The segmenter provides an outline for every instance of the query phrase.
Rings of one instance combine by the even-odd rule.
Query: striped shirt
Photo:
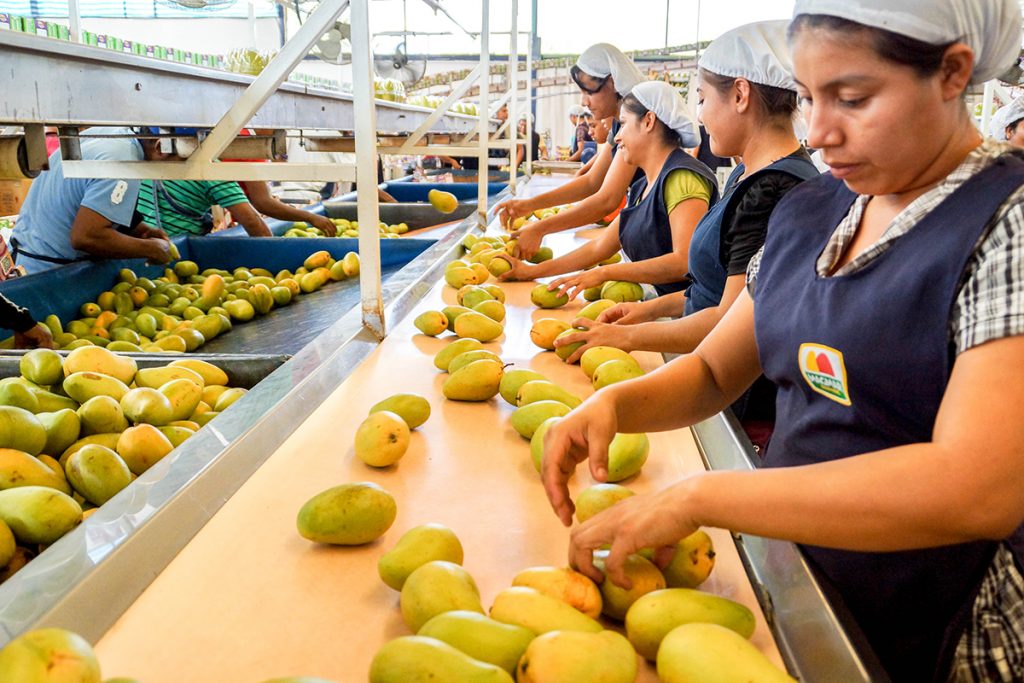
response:
[[[190,234],[197,235],[202,234],[204,214],[215,204],[227,208],[248,201],[239,184],[233,181],[212,182],[208,181],[179,180],[161,181],[163,192],[170,196],[173,203],[158,189],[154,188],[153,181],[147,180],[142,183],[136,209],[146,223],[161,228],[169,235]],[[154,209],[154,195],[159,203],[159,220]],[[187,210],[187,214],[175,208],[175,204],[181,209]]]
[[[948,335],[958,354],[987,342],[1024,334],[1024,188],[1020,188],[1002,205],[980,238],[962,276],[962,284],[950,313]],[[959,683],[1024,681],[1024,579],[1010,549],[1004,544],[994,558],[973,606],[972,619],[957,646],[949,680]],[[836,229],[816,263],[818,276],[846,275],[859,271],[885,252],[958,188],[1001,156],[1013,150],[1008,144],[987,140],[971,152],[947,178],[915,200],[897,215],[877,242],[833,273],[833,269],[855,236],[870,197],[861,196],[856,199],[849,213]],[[754,291],[763,249],[749,263],[747,274],[748,291]]]

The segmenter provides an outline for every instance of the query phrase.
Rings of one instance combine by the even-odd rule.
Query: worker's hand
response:
[[[532,257],[537,253],[541,246],[544,235],[543,229],[538,229],[539,222],[533,222],[525,226],[515,233],[516,247],[516,255],[522,259],[528,259]]]
[[[14,336],[15,344],[15,348],[46,348],[51,349],[55,347],[50,329],[43,324],[37,324],[24,332],[16,332]]]
[[[139,223],[132,232],[132,236],[141,239],[147,239],[156,238],[165,240],[165,241],[169,239],[166,233],[161,229],[143,223]]]
[[[574,320],[572,324],[574,329],[571,333],[557,338],[554,342],[556,348],[576,343],[583,343],[564,361],[568,364],[575,364],[588,349],[598,346],[607,346],[617,348],[627,352],[635,349],[630,338],[630,327],[599,323],[583,317]]]
[[[157,264],[168,264],[171,260],[171,252],[170,250],[171,244],[166,237],[161,237],[156,236],[145,239],[145,257],[149,262]]]
[[[596,320],[597,322],[621,325],[630,325],[653,321],[660,317],[654,305],[655,300],[650,301],[619,303],[603,311]]]
[[[531,212],[525,200],[517,199],[509,199],[499,203],[496,207],[497,214],[499,217],[499,222],[506,230],[510,230],[512,222],[517,218],[529,215]]]
[[[458,160],[454,159],[451,160],[452,168],[454,170],[462,170],[462,166]]]
[[[672,545],[697,530],[700,526],[694,515],[690,513],[693,483],[702,475],[695,475],[659,492],[632,496],[599,513],[573,530],[570,537],[569,564],[597,582],[603,580],[603,574],[593,565],[593,552],[609,544],[612,548],[604,561],[605,572],[615,585],[628,589],[632,587],[624,571],[624,562],[628,556],[644,548],[655,548],[656,564],[664,565]],[[547,436],[551,439],[552,427]]]
[[[559,278],[551,282],[548,286],[549,291],[556,290],[558,295],[567,295],[570,300],[574,299],[585,290],[594,287],[602,285],[607,279],[604,275],[602,268],[598,267],[583,271],[567,276]]]
[[[499,276],[497,280],[504,281],[526,281],[533,280],[536,276],[532,273],[537,267],[508,254],[502,253],[494,256],[494,258],[499,258],[508,262],[511,266],[511,270]]]
[[[315,227],[322,231],[326,235],[330,237],[334,237],[337,231],[337,227],[329,218],[315,214],[312,214],[309,221]]]
[[[541,470],[543,486],[552,508],[565,526],[571,526],[575,506],[569,495],[567,484],[578,464],[589,459],[590,474],[598,482],[606,482],[608,467],[608,448],[617,430],[617,416],[607,392],[597,392],[548,429],[544,439],[544,451]]]
[[[387,192],[379,188],[378,189],[378,201],[385,203],[397,203],[397,200],[391,195]]]

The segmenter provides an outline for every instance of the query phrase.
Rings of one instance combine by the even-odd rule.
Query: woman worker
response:
[[[599,481],[605,478],[607,445],[613,433],[676,429],[713,415],[740,394],[762,371],[779,387],[777,422],[762,468],[698,473],[659,493],[627,499],[573,530],[570,561],[593,578],[592,550],[611,542],[607,571],[614,582],[624,585],[623,559],[640,548],[667,546],[703,525],[796,542],[817,571],[838,593],[895,681],[1024,681],[1024,656],[1018,616],[1024,604],[1024,578],[1004,541],[1024,520],[1024,422],[1022,415],[1024,348],[1024,163],[1004,144],[982,140],[963,103],[965,88],[1001,74],[1020,53],[1021,7],[1012,0],[797,0],[790,33],[798,93],[811,104],[809,145],[821,149],[833,171],[792,190],[773,214],[762,257],[750,263],[751,285],[697,350],[641,378],[603,388],[547,432],[543,482],[556,513],[569,525],[573,509],[565,484],[575,465],[591,455],[590,469]]]
[[[584,342],[567,360],[574,362],[590,346],[607,345],[623,349],[681,353],[690,353],[716,325],[744,289],[747,264],[764,243],[769,217],[781,198],[803,181],[819,174],[794,134],[793,119],[797,109],[796,85],[790,74],[792,68],[786,37],[787,20],[749,24],[726,33],[713,42],[700,58],[698,94],[701,108],[700,120],[709,133],[711,150],[717,156],[742,158],[726,184],[722,199],[701,219],[690,245],[688,262],[691,283],[686,290],[643,302],[618,304],[602,314],[597,323],[583,318],[573,324],[586,330],[561,338],[558,344]],[[669,322],[649,322],[665,316],[680,318]]]
[[[507,200],[497,206],[501,223],[507,225],[517,218],[543,208],[574,202],[578,203],[550,218],[527,225],[517,233],[517,249],[519,258],[531,258],[540,247],[543,235],[595,222],[608,215],[618,207],[629,188],[643,173],[635,166],[617,157],[615,143],[599,151],[588,171],[555,189],[535,197]],[[614,140],[621,101],[637,84],[645,80],[631,60],[611,44],[601,43],[592,46],[582,53],[571,71],[572,79],[583,92],[582,103],[589,108],[596,119],[614,117],[616,123],[608,137]]]
[[[627,205],[598,238],[561,257],[533,265],[502,254],[513,266],[502,278],[526,280],[581,270],[610,257],[622,248],[631,261],[596,267],[557,281],[548,287],[567,290],[572,297],[589,287],[596,286],[608,280],[624,280],[653,284],[660,294],[680,291],[688,269],[687,254],[694,229],[718,196],[715,176],[708,168],[682,150],[682,146],[696,146],[695,123],[688,117],[682,97],[670,84],[659,81],[647,81],[636,86],[622,102],[619,130],[616,139],[620,148],[619,156],[645,173],[630,189]]]
[[[1024,147],[1024,126],[1019,125],[1024,119],[1024,98],[1018,98],[998,111],[994,117],[993,127],[997,129],[993,131],[993,137],[1000,141],[1005,140],[1015,147]]]

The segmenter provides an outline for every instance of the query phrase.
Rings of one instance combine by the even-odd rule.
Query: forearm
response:
[[[663,353],[687,354],[695,350],[717,323],[719,318],[714,312],[715,309],[707,309],[675,320],[650,322],[629,326],[628,341],[632,349]]]
[[[262,214],[280,220],[310,222],[316,215],[287,204],[272,196],[268,196],[257,201],[254,199],[251,203],[254,208]],[[234,213],[234,207],[227,207]]]
[[[632,262],[622,262],[600,267],[600,272],[607,275],[606,280],[617,280],[642,283],[657,284],[677,283],[683,280],[687,273],[687,257],[681,254],[673,253],[668,253],[655,258]]]
[[[533,272],[535,278],[546,277],[579,271],[609,257],[617,251],[617,247],[611,247],[603,245],[601,240],[593,240],[562,256],[537,264]]]
[[[242,203],[229,207],[232,214],[238,223],[242,225],[248,235],[255,237],[270,237],[271,233],[268,227],[256,211],[253,206],[247,203]]]
[[[125,258],[148,258],[158,256],[159,249],[154,246],[154,240],[133,237],[122,233],[110,227],[95,231],[84,231],[78,234],[72,231],[72,245],[75,249],[89,253],[90,255],[106,259]]]
[[[532,198],[522,200],[530,212],[545,208],[580,201],[592,195],[599,188],[600,180],[592,178],[593,173],[587,173],[573,179],[561,186]]]

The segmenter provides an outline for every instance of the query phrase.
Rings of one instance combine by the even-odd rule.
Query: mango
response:
[[[797,683],[787,673],[779,669],[759,650],[747,640],[729,629],[714,623],[688,623],[676,627],[665,636],[657,653],[657,671],[660,680],[666,683],[733,683],[737,681],[756,681],[760,683]]]
[[[455,610],[439,614],[431,619],[418,631],[417,635],[434,638],[449,644],[473,659],[495,665],[513,674],[520,659],[536,635],[533,631],[516,625],[501,623],[486,616],[472,611]]]
[[[202,339],[193,336],[191,340],[185,336],[188,350],[193,350],[204,343],[213,339],[222,332],[222,322],[219,315],[208,314],[196,317],[192,321],[192,332],[198,333]]]
[[[753,633],[756,623],[754,615],[746,606],[720,596],[686,588],[669,588],[648,593],[636,601],[626,615],[627,636],[639,653],[647,659],[654,660],[662,640],[674,628],[687,623],[713,623],[731,630],[748,639]]]
[[[457,267],[446,271],[444,276],[446,283],[454,288],[458,289],[468,284],[477,284],[481,282],[476,271],[469,267]]]
[[[0,448],[0,489],[8,489],[26,486],[38,486],[51,488],[70,495],[71,490],[62,474],[58,474],[47,464],[35,457],[22,451],[6,448]]]
[[[562,417],[569,413],[571,409],[562,402],[550,400],[541,400],[517,408],[512,414],[510,420],[512,427],[524,438],[530,440],[543,422],[553,417]]]
[[[14,407],[22,409],[34,414],[39,412],[39,404],[35,394],[29,387],[16,381],[5,381],[0,383],[0,405]]]
[[[442,392],[445,397],[451,400],[468,401],[485,401],[497,395],[503,373],[502,363],[486,359],[471,362],[450,375],[442,385]]]
[[[190,429],[182,426],[174,425],[165,425],[157,428],[168,440],[171,444],[172,448],[176,448],[189,438],[194,435],[196,430]]]
[[[404,393],[391,396],[373,405],[370,409],[371,414],[381,411],[390,411],[400,416],[405,422],[410,430],[418,427],[427,421],[431,412],[430,404],[425,397],[416,394]]]
[[[485,349],[478,349],[460,354],[452,359],[448,366],[448,372],[453,373],[472,362],[477,360],[488,359],[505,365],[499,355]]]
[[[126,418],[135,424],[145,423],[156,426],[164,425],[174,419],[174,410],[168,398],[159,391],[148,387],[140,387],[131,390],[123,396],[120,402],[121,408]]]
[[[78,439],[81,431],[81,422],[76,411],[66,408],[54,412],[40,413],[35,415],[46,431],[47,439],[43,449],[44,453],[59,455]]]
[[[474,272],[477,283],[484,283],[490,278],[490,274],[486,267],[480,263],[470,263],[470,269]]]
[[[51,544],[57,540],[80,523],[82,519],[82,508],[71,496],[52,488],[41,486],[25,486],[10,489],[0,490],[0,518],[10,529],[20,544]]]
[[[226,385],[229,380],[228,376],[224,370],[209,362],[198,359],[185,358],[173,361],[169,365],[169,367],[184,368],[193,372],[200,377],[201,381],[200,386],[219,385]],[[191,375],[183,377],[195,381]],[[169,379],[176,379],[179,377],[172,377]],[[161,385],[152,388],[159,388]]]
[[[633,359],[627,360],[616,359],[607,361],[598,366],[594,372],[592,382],[594,389],[598,390],[611,384],[643,376],[645,373]]]
[[[511,265],[509,261],[503,258],[492,258],[487,265],[488,270],[493,276],[498,277],[510,271],[511,269]]]
[[[577,313],[577,317],[580,317],[595,321],[604,311],[614,306],[615,302],[609,299],[599,299],[589,303],[585,306]]]
[[[217,399],[230,388],[223,385],[212,385],[203,388],[201,396],[201,403],[206,403],[212,411],[212,406],[216,404]],[[197,409],[201,409],[201,406],[197,405]]]
[[[455,322],[458,316],[459,316],[470,311],[472,309],[459,305],[461,306],[448,306],[443,308],[441,312],[446,316],[447,322],[447,330],[454,332],[455,330]]]
[[[428,193],[428,200],[432,207],[441,213],[448,214],[453,212],[458,206],[458,200],[452,193],[436,189],[431,189]]]
[[[64,359],[63,366],[64,377],[80,372],[89,372],[107,375],[114,378],[127,385],[131,383],[138,369],[135,360],[130,357],[118,355],[103,348],[97,347],[83,347],[73,351]]]
[[[414,321],[414,326],[423,334],[429,336],[434,337],[448,329],[448,319],[446,315],[439,311],[427,311],[417,316]]]
[[[52,313],[45,318],[44,323],[49,329],[54,339],[64,333],[64,330],[61,324],[60,318]]]
[[[132,479],[132,474],[125,462],[113,450],[97,445],[87,445],[70,456],[65,465],[66,477],[76,491],[92,504],[99,506],[106,502],[129,484]]]
[[[512,587],[499,592],[490,611],[490,617],[500,622],[518,625],[540,634],[552,631],[577,631],[598,633],[603,630],[603,625],[560,600],[528,587]]]
[[[667,582],[668,587],[695,588],[706,580],[714,568],[716,554],[710,536],[702,530],[698,530],[685,538],[678,543],[669,564],[662,570]]]
[[[506,302],[506,295],[503,289],[498,285],[494,283],[485,283],[480,286],[488,292],[499,302],[503,304]]]
[[[601,300],[601,286],[595,286],[584,290],[583,295],[584,300],[591,302]]]
[[[477,339],[459,339],[448,344],[437,353],[434,358],[434,365],[439,369],[447,372],[449,363],[457,356],[463,353],[483,348],[483,345]]]
[[[397,462],[405,453],[409,445],[410,435],[409,427],[401,416],[391,411],[383,410],[370,414],[357,429],[355,436],[355,454],[363,462],[374,467],[387,467]]]
[[[142,347],[134,343],[123,341],[114,341],[107,346],[108,350],[120,352],[126,352],[139,353],[143,352]]]
[[[545,420],[538,426],[530,440],[531,458],[534,466],[538,473],[542,473],[544,448],[544,441],[547,430],[561,419],[560,417],[553,417]]]
[[[361,545],[372,542],[384,534],[393,523],[397,513],[397,506],[391,494],[376,484],[368,482],[359,482],[335,486],[314,496],[303,505],[297,516],[297,527],[300,535],[313,542],[337,545]]]
[[[16,554],[17,550],[16,541],[13,534],[4,522],[0,521],[0,567],[7,567],[12,561]],[[0,578],[1,584],[4,578]]]
[[[542,566],[529,568],[520,572],[513,578],[512,585],[532,588],[544,594],[564,602],[592,619],[596,619],[600,616],[603,602],[599,588],[591,579],[579,572],[567,567]]]
[[[126,384],[117,379],[107,375],[91,372],[76,372],[65,378],[62,387],[67,395],[79,403],[83,403],[96,396],[108,396],[118,401],[129,391]]]
[[[461,338],[473,338],[483,342],[493,341],[503,334],[504,328],[500,323],[481,313],[474,311],[468,311],[455,318],[454,328],[455,334]]]
[[[641,301],[644,297],[643,288],[637,283],[621,281],[608,281],[603,284],[600,291],[600,298],[611,300],[616,303],[631,302]]]
[[[448,681],[462,683],[513,683],[512,677],[504,670],[496,666],[473,659],[450,645],[437,639],[420,636],[404,636],[388,642],[378,652],[370,664],[369,683],[432,683],[436,681]]]
[[[59,461],[62,467],[70,456],[78,450],[87,445],[92,444],[98,444],[115,450],[121,435],[120,433],[110,433],[108,434],[96,434],[83,437],[77,440],[62,453]]]
[[[400,605],[404,621],[411,630],[417,633],[425,623],[437,615],[454,610],[464,610],[483,613],[478,589],[471,575],[456,563],[440,560],[434,560],[421,565],[409,574],[401,590]]]
[[[588,378],[593,378],[594,373],[599,366],[608,361],[615,360],[620,360],[633,363],[639,368],[637,361],[627,352],[617,348],[608,346],[595,346],[586,350],[582,355],[580,361],[581,368]]]
[[[530,294],[531,302],[539,308],[548,309],[560,308],[568,303],[569,299],[568,294],[563,294],[559,295],[557,290],[549,290],[547,284],[539,284],[532,289]]]
[[[23,409],[10,406],[0,406],[0,448],[10,448],[25,452],[31,455],[38,455],[46,445],[47,439],[47,434],[43,425],[35,415]]]
[[[220,275],[215,273],[206,277],[202,284],[201,292],[201,296],[208,301],[218,300],[223,296],[225,287],[225,279]]]
[[[477,285],[467,285],[459,290],[457,294],[458,305],[471,308],[484,301],[496,299],[492,294],[482,287]]]
[[[85,436],[96,434],[121,432],[128,428],[128,421],[123,412],[119,402],[110,396],[96,396],[83,403],[77,412],[80,428],[80,435]],[[75,436],[76,440],[79,434]]]
[[[566,344],[559,346],[555,346],[556,355],[562,360],[568,362],[568,358],[573,355],[577,349],[583,345],[583,342],[574,342],[576,343]],[[575,327],[564,331],[554,338],[557,339],[562,338],[575,333],[578,331]]]
[[[546,378],[540,373],[526,369],[514,369],[508,371],[503,374],[499,387],[499,392],[503,399],[511,405],[516,406],[516,398],[520,387],[527,382],[535,380],[545,380]]]
[[[21,358],[19,362],[19,369],[22,376],[37,385],[48,386],[61,382],[64,376],[62,368],[62,358],[57,352],[50,349],[39,348],[27,351]]]
[[[232,387],[221,393],[218,397],[216,403],[212,406],[215,412],[222,412],[228,408],[247,393],[246,389],[238,387]]]
[[[546,350],[555,350],[554,340],[563,333],[571,329],[571,326],[567,322],[552,318],[541,318],[533,323],[530,330],[530,337],[532,342],[537,346]]]
[[[344,274],[350,278],[359,275],[360,271],[360,260],[358,254],[355,252],[347,252],[341,261]]]
[[[600,586],[603,603],[602,612],[607,617],[618,620],[624,620],[629,609],[636,601],[646,594],[666,588],[666,582],[660,571],[652,562],[637,554],[627,556],[622,567],[631,584],[629,589],[618,586],[606,575]],[[594,555],[594,565],[604,573],[604,564],[609,551],[596,551]]]
[[[612,483],[624,480],[638,473],[642,468],[647,459],[649,452],[649,440],[646,434],[616,434],[609,446],[608,455],[608,462],[607,481]]]
[[[246,322],[251,320],[255,315],[255,309],[250,302],[242,299],[238,299],[224,302],[224,307],[228,312],[233,320],[237,320],[241,322]]]
[[[173,450],[173,446],[168,438],[155,426],[148,424],[139,424],[124,431],[119,437],[115,446],[116,452],[124,461],[132,473],[138,476],[142,474]]]
[[[533,380],[523,384],[517,393],[516,400],[517,407],[543,400],[554,400],[565,404],[570,408],[574,408],[582,403],[582,399],[574,395],[563,388],[547,380]]]
[[[146,368],[139,370],[135,377],[136,386],[157,389],[169,382],[176,379],[186,379],[196,384],[201,388],[206,385],[202,375],[189,367],[173,363],[166,366]]]
[[[538,264],[553,258],[553,250],[549,247],[541,246],[533,256],[528,259],[531,263]]]
[[[621,485],[610,483],[600,483],[589,487],[580,492],[576,500],[576,515],[578,522],[582,523],[624,499],[634,495],[633,491]]]
[[[382,555],[378,562],[378,572],[384,583],[395,590],[401,591],[406,580],[411,573],[428,562],[439,560],[461,565],[465,554],[458,538],[452,530],[440,524],[432,523],[412,528],[404,534],[390,551]]]
[[[203,388],[191,380],[185,379],[177,379],[167,382],[157,390],[167,398],[172,408],[171,421],[186,419],[192,414],[202,398]]]
[[[636,654],[628,640],[620,634],[609,630],[599,633],[567,632],[550,632],[540,636],[530,643],[518,666],[517,683],[632,683],[636,678],[638,670]]]
[[[146,313],[140,313],[135,320],[135,325],[138,332],[145,337],[151,338],[155,336],[157,332],[157,320],[153,315]]]
[[[0,652],[0,680],[21,683],[101,683],[100,665],[92,648],[87,641],[73,632],[57,628],[46,628],[30,631],[9,642]]]
[[[257,284],[250,287],[250,294],[252,297],[252,304],[257,314],[262,315],[268,314],[273,307],[273,296],[269,287],[263,284]],[[319,277],[321,287],[329,278],[329,273],[327,280],[321,274]]]
[[[299,677],[287,676],[289,677],[284,677],[269,679],[262,683],[334,683],[336,682],[314,677],[298,676]],[[109,680],[104,683],[141,683],[137,681],[126,680],[122,681],[113,680]]]
[[[484,315],[500,324],[506,318],[506,310],[504,304],[496,300],[491,300],[483,301],[472,307],[473,311]]]

